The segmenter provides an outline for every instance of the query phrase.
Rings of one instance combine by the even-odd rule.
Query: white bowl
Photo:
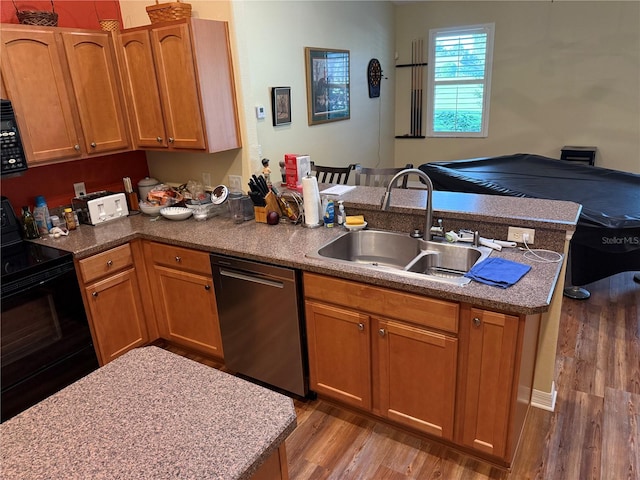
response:
[[[142,201],[140,202],[139,203],[139,207],[142,212],[148,215],[155,216],[159,215],[162,208],[165,208],[161,205],[156,205]]]
[[[170,220],[184,220],[190,217],[194,213],[191,209],[184,207],[165,207],[160,210],[160,214],[164,217]]]
[[[367,227],[367,222],[365,221],[364,223],[356,225],[348,225],[345,223],[344,225],[346,229],[352,231],[357,231],[362,230]]]

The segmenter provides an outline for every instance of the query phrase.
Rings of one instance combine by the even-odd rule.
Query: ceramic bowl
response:
[[[344,224],[345,228],[348,230],[353,231],[357,231],[362,230],[367,227],[367,222],[365,221],[364,223],[356,225],[350,225]]]
[[[164,217],[170,220],[184,220],[190,217],[194,213],[191,209],[184,207],[165,207],[160,210],[160,214]]]
[[[139,207],[141,211],[145,214],[153,216],[156,216],[160,214],[160,210],[164,208],[162,205],[157,205],[142,201],[140,202],[139,203]]]

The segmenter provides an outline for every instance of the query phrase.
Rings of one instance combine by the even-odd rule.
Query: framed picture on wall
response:
[[[350,59],[348,50],[324,49],[305,47],[308,114],[308,125],[350,119]]]
[[[291,87],[272,87],[272,112],[273,126],[283,125],[291,123]]]

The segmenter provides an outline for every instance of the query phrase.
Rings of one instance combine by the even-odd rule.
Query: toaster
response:
[[[72,208],[77,213],[79,221],[84,224],[95,225],[128,216],[129,212],[125,195],[124,193],[117,193],[109,191],[100,191],[76,197],[72,199]]]

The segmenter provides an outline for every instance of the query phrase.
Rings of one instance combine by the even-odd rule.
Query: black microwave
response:
[[[0,168],[0,173],[3,175],[17,173],[27,170],[27,163],[26,158],[12,105],[9,100],[1,99],[0,112],[0,155],[1,159]]]

